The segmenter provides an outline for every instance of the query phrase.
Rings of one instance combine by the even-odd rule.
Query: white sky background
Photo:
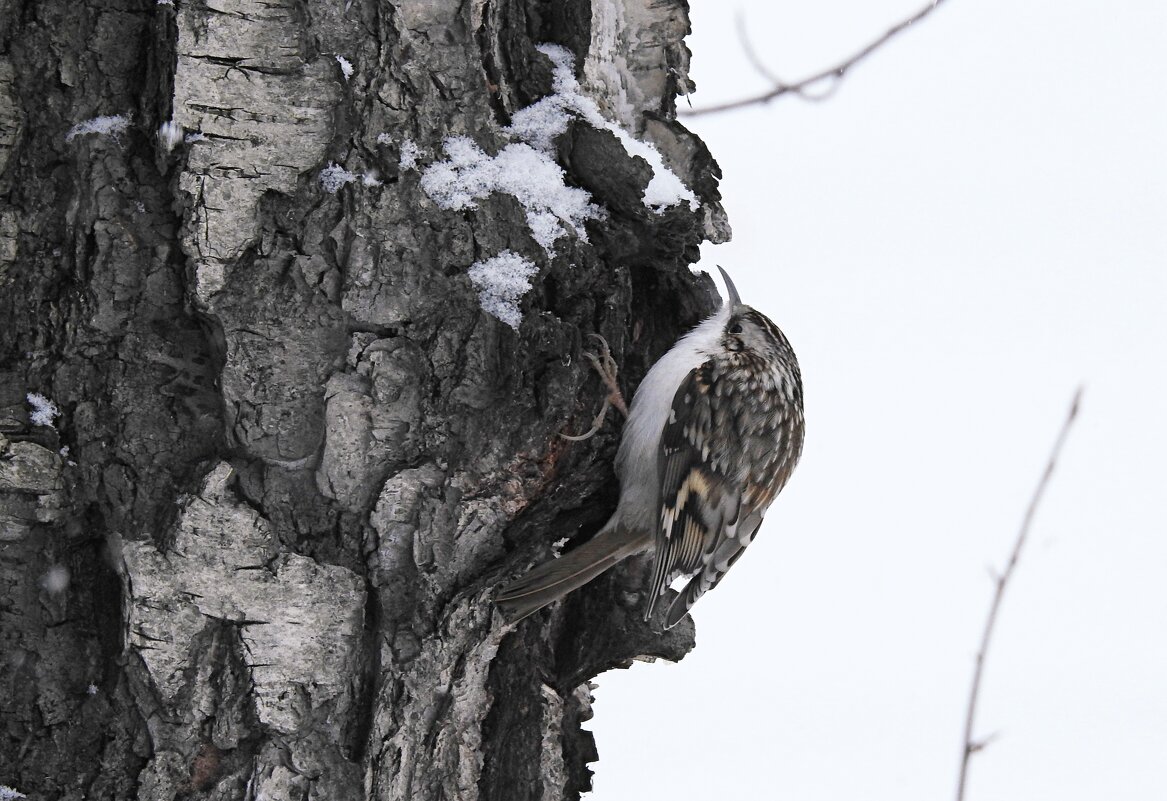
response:
[[[1084,404],[1004,604],[986,674],[978,730],[999,737],[972,762],[970,799],[1167,799],[1167,233],[1167,4],[1154,0],[1122,2],[948,0],[934,15],[856,68],[826,103],[783,99],[765,107],[685,121],[704,138],[725,173],[721,191],[736,235],[732,244],[704,249],[704,266],[726,265],[746,300],[775,318],[801,355],[809,435],[804,460],[749,551],[723,583],[696,606],[699,648],[679,664],[640,665],[600,676],[596,698],[597,800],[761,798],[922,801],[954,797],[964,710],[976,646],[993,589],[987,568],[1003,564],[1077,383],[1086,383]],[[792,80],[833,64],[918,8],[919,0],[738,1],[756,48],[779,75]],[[740,51],[730,2],[692,0],[694,106],[737,98],[764,87]]]

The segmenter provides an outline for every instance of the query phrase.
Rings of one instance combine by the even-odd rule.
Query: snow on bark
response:
[[[29,420],[35,425],[53,427],[54,421],[61,413],[57,405],[40,393],[27,393],[26,398],[32,409]]]
[[[609,131],[615,135],[629,155],[644,158],[654,175],[644,191],[643,204],[657,213],[683,202],[695,211],[700,205],[695,195],[665,163],[659,151],[651,144],[639,140],[621,125],[605,118],[596,102],[584,94],[574,75],[574,58],[563,46],[544,44],[537,48],[554,63],[554,93],[532,105],[516,113],[508,130],[546,151],[551,149],[554,139],[566,130],[570,113],[578,116],[597,129]]]
[[[551,157],[524,143],[509,144],[494,156],[489,156],[468,137],[461,136],[448,138],[443,145],[449,159],[431,164],[422,174],[421,187],[442,208],[458,210],[474,207],[478,201],[495,193],[503,193],[515,197],[524,208],[532,237],[549,255],[553,255],[555,241],[571,229],[581,241],[587,242],[587,235],[583,225],[587,220],[601,218],[603,211],[591,202],[588,192],[565,184],[565,172]]]
[[[160,126],[158,132],[158,139],[167,152],[171,151],[180,143],[184,141],[185,135],[180,125],[172,121],[167,121]]]
[[[422,154],[419,148],[415,142],[409,139],[405,139],[400,146],[400,150],[399,169],[403,172],[415,169]]]
[[[574,57],[561,45],[542,44],[538,48],[553,64],[553,93],[516,112],[503,133],[520,141],[504,147],[492,157],[467,136],[447,137],[444,146],[448,159],[431,164],[422,172],[421,187],[443,208],[458,210],[474,207],[478,200],[497,192],[514,196],[524,207],[532,237],[553,257],[555,241],[570,230],[586,243],[585,221],[604,218],[604,212],[592,202],[588,192],[565,184],[565,171],[554,161],[554,141],[565,132],[575,116],[596,128],[614,133],[629,156],[643,158],[653,174],[643,193],[643,204],[657,213],[684,202],[694,211],[700,206],[696,196],[665,163],[659,151],[651,144],[638,140],[622,126],[605,118],[594,100],[584,95],[574,75]]]
[[[496,256],[473,264],[468,273],[471,280],[479,290],[479,298],[481,309],[518,331],[522,318],[518,304],[523,295],[531,289],[530,278],[539,271],[535,264],[509,250],[505,250]]]
[[[65,137],[65,142],[71,142],[79,136],[95,135],[116,136],[128,130],[132,119],[127,115],[112,115],[93,118],[79,123],[70,128]]]
[[[357,180],[358,176],[331,162],[325,169],[320,172],[319,177],[320,182],[323,189],[330,194],[334,194],[340,190],[345,184],[353,182]]]
[[[705,236],[713,243],[728,241],[732,235],[728,219],[720,204],[708,202],[710,193],[715,190],[704,178],[707,155],[698,139],[671,120],[674,93],[688,94],[696,90],[688,75],[690,54],[683,37],[690,31],[687,10],[679,3],[650,3],[639,0],[594,0],[590,4],[590,39],[582,67],[581,83],[585,93],[597,103],[605,116],[619,123],[638,139],[652,145],[672,171],[682,176],[702,176],[703,187],[685,184],[701,197]]]

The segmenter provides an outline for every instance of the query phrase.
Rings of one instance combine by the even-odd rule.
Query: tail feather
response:
[[[702,595],[717,586],[730,569],[743,554],[746,547],[756,535],[762,521],[764,509],[751,511],[738,525],[738,532],[749,532],[744,538],[740,536],[724,540],[713,554],[708,555],[705,565],[693,575],[684,588],[671,602],[666,616],[665,629],[671,628],[679,622]]]
[[[651,542],[650,538],[633,535],[615,526],[603,529],[589,541],[558,558],[537,566],[520,578],[504,586],[493,600],[510,623],[517,622],[584,585],[632,554],[645,550]]]
[[[669,606],[664,627],[667,631],[681,621],[698,599],[717,582],[710,582],[703,573],[699,573],[688,582],[684,588],[672,601]]]

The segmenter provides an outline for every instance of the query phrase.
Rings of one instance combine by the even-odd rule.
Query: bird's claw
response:
[[[629,411],[617,382],[618,372],[617,364],[604,337],[596,333],[590,335],[600,343],[601,351],[598,355],[589,351],[583,354],[589,359],[605,385],[609,389],[608,402],[619,410],[627,418]]]
[[[600,353],[584,351],[583,355],[590,361],[602,381],[609,391],[598,414],[593,421],[591,428],[583,434],[577,435],[560,434],[561,437],[570,441],[582,441],[594,436],[602,426],[609,408],[614,406],[627,418],[629,411],[617,382],[618,366],[604,337],[596,333],[589,334],[600,343]]]

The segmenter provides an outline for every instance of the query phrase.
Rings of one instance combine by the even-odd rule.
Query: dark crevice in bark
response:
[[[483,723],[483,737],[487,744],[479,789],[483,801],[536,801],[543,797],[542,731],[543,703],[539,688],[544,680],[534,668],[542,661],[537,654],[525,652],[525,644],[519,636],[507,636],[502,642],[499,652],[499,662],[511,664],[526,664],[529,669],[508,671],[493,670],[487,688],[495,700]]]
[[[511,102],[505,95],[509,93],[504,76],[509,72],[506,65],[499,62],[502,56],[501,48],[496,49],[496,42],[493,38],[494,31],[500,26],[499,17],[505,14],[506,0],[484,0],[481,11],[485,23],[475,33],[482,56],[482,65],[487,99],[494,113],[496,121],[501,125],[508,125]]]
[[[355,694],[355,714],[348,745],[352,760],[359,764],[365,760],[371,745],[370,736],[374,720],[374,702],[381,689],[383,678],[383,669],[381,657],[381,642],[384,623],[375,586],[367,579],[366,584],[365,625],[362,640],[363,664],[357,677],[358,688]]]
[[[588,53],[592,31],[592,0],[528,0],[529,13],[540,21],[539,31],[542,41],[549,41],[562,44],[575,55],[577,64],[581,63]]]

